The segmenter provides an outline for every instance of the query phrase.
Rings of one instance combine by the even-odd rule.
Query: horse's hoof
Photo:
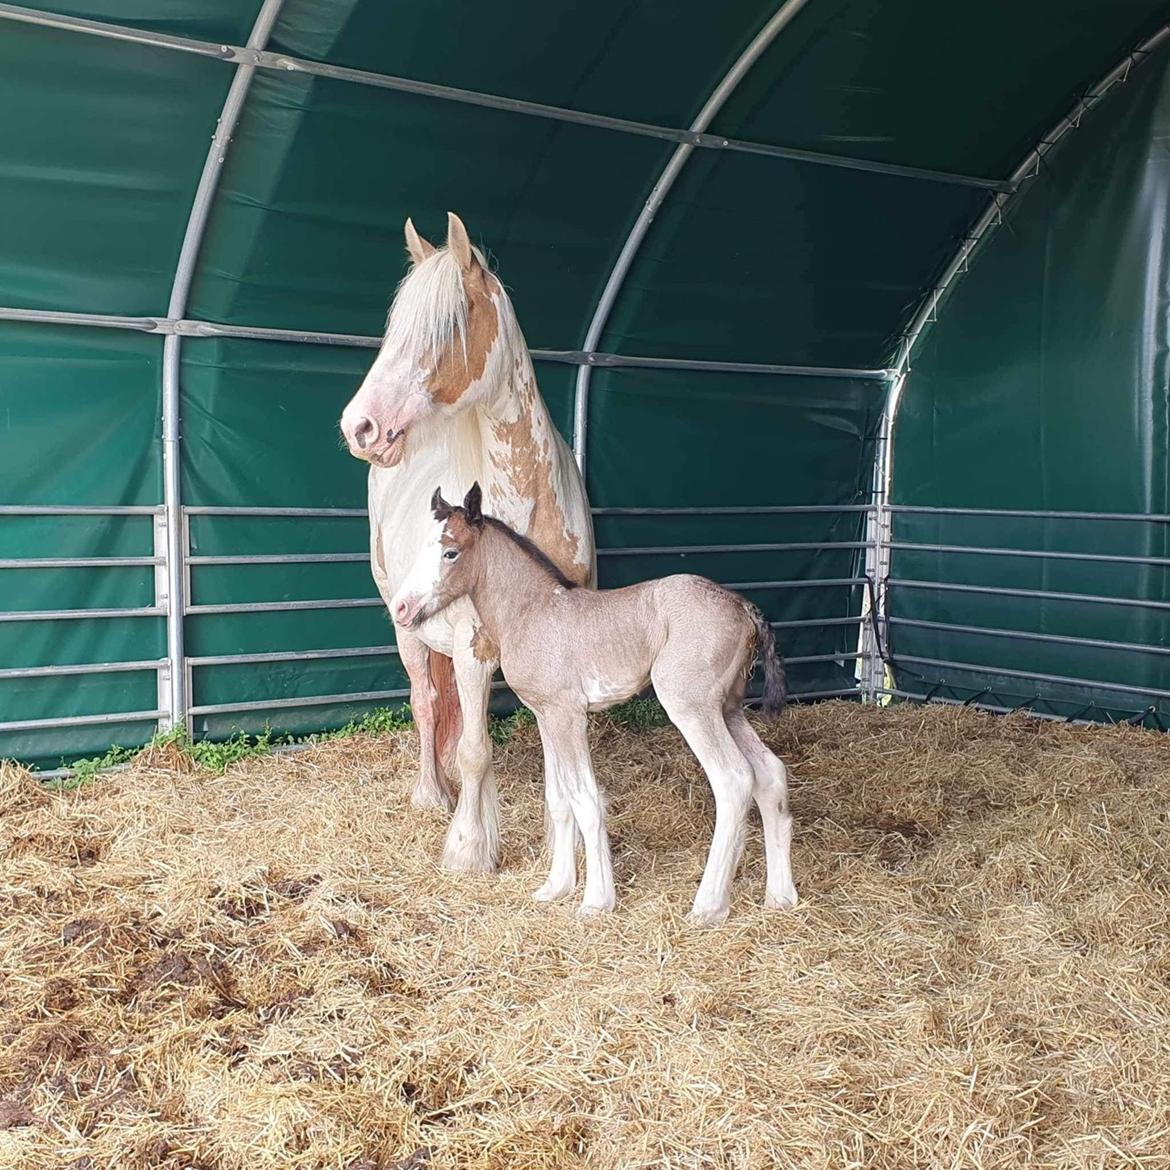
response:
[[[453,810],[455,802],[451,795],[436,786],[416,784],[410,799],[411,806],[416,809],[423,810],[435,808],[449,812]]]
[[[464,839],[456,842],[448,841],[444,849],[442,860],[443,868],[453,872],[468,873],[492,873],[499,869],[499,858],[494,856],[486,840]]]
[[[727,919],[729,912],[729,907],[718,907],[702,908],[695,906],[688,916],[688,920],[694,924],[706,927],[712,927],[720,925]]]
[[[798,897],[795,887],[789,891],[776,895],[769,893],[765,896],[764,905],[765,909],[774,910],[792,910],[798,903]]]
[[[539,902],[553,902],[567,897],[573,890],[574,886],[559,886],[547,882],[533,892],[532,898]]]
[[[577,910],[577,917],[583,920],[589,920],[599,918],[613,911],[613,905],[583,903]]]

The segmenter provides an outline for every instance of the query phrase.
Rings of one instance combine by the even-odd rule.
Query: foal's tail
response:
[[[744,601],[745,610],[756,628],[757,638],[756,655],[763,668],[764,682],[761,711],[766,718],[776,718],[784,709],[788,700],[786,673],[782,659],[776,647],[773,629],[758,607]]]

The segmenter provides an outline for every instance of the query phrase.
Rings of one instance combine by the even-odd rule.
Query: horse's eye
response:
[[[457,559],[459,555],[459,551],[454,549],[444,551],[443,555],[443,559],[447,561],[453,561]]]

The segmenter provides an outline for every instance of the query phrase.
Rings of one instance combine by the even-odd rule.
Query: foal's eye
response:
[[[453,561],[457,559],[459,555],[459,551],[454,549],[444,551],[443,555],[443,559],[447,561]]]

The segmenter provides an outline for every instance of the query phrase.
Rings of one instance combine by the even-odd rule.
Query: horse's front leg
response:
[[[439,761],[436,743],[436,727],[440,698],[430,667],[430,650],[415,634],[395,625],[399,656],[410,680],[410,699],[412,715],[419,735],[420,747],[419,771],[410,802],[417,808],[439,807],[449,810],[453,807],[455,795]]]
[[[492,680],[498,664],[494,659],[485,662],[481,657],[484,641],[474,639],[477,626],[472,618],[455,625],[453,653],[456,684],[463,716],[457,756],[461,785],[457,806],[447,835],[442,862],[447,869],[468,872],[490,872],[498,868],[500,860],[498,794],[492,759],[492,747],[488,727],[488,710]]]

